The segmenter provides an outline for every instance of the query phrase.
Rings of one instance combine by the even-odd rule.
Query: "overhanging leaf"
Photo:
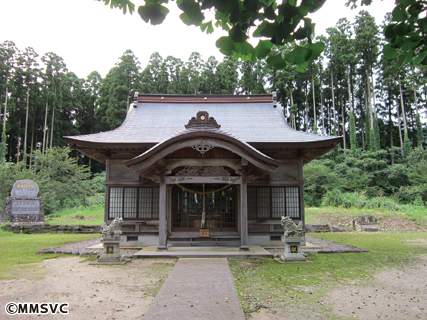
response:
[[[281,69],[285,68],[287,63],[286,60],[281,57],[281,55],[274,55],[276,56],[271,56],[267,58],[267,64],[271,67],[277,69]]]
[[[216,42],[217,49],[218,47],[222,53],[226,55],[231,55],[233,52],[235,48],[234,42],[233,42],[231,38],[227,36],[222,36],[224,37],[220,37]]]
[[[260,40],[257,46],[255,47],[254,54],[256,57],[261,59],[266,57],[269,52],[270,52],[272,47],[273,47],[273,43],[270,42],[272,41],[266,40]]]
[[[210,34],[214,32],[214,29],[212,23],[212,19],[211,21],[204,23],[203,22],[200,26],[203,33],[204,32],[206,31],[207,34]]]
[[[308,61],[313,61],[317,59],[321,54],[324,50],[326,45],[325,44],[324,42],[320,41],[315,43],[309,46],[309,49],[312,50],[312,53]]]
[[[392,17],[393,21],[405,21],[408,17],[408,16],[405,9],[399,6],[395,7],[392,13]]]
[[[296,46],[291,52],[287,54],[285,60],[292,64],[298,65],[308,61],[313,52],[313,51],[307,48],[299,46]]]
[[[387,59],[392,59],[397,58],[399,54],[396,49],[391,46],[391,44],[386,44],[383,49],[384,57]]]
[[[148,23],[149,22],[149,20],[152,25],[157,25],[162,23],[169,12],[169,10],[165,7],[159,4],[148,4],[150,5],[141,6],[138,8],[138,12],[140,16],[144,21]]]
[[[240,26],[236,25],[230,30],[229,34],[230,38],[234,41],[232,42],[237,42],[242,43],[240,42],[245,42],[248,37],[241,29]]]
[[[235,51],[241,54],[243,55],[241,56],[246,56],[250,58],[250,57],[254,51],[254,49],[252,45],[245,41],[246,42],[242,42],[234,43],[235,47]]]
[[[393,29],[394,33],[400,36],[403,36],[407,34],[411,31],[410,27],[405,23],[402,22],[393,27]]]

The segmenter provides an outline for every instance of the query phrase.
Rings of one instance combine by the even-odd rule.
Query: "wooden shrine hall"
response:
[[[287,123],[281,108],[277,106],[275,93],[262,95],[152,95],[136,93],[122,125],[115,130],[93,134],[64,137],[71,147],[91,158],[106,164],[105,199],[105,220],[108,224],[116,217],[123,217],[121,246],[158,246],[158,250],[167,250],[167,246],[192,245],[233,245],[245,250],[251,245],[280,245],[283,232],[281,217],[288,216],[296,222],[304,221],[303,165],[336,147],[343,138],[312,134],[294,130]]]

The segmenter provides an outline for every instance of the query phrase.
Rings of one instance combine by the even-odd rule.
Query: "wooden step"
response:
[[[222,237],[199,238],[189,238],[173,237],[168,239],[168,246],[240,246],[240,237],[226,237],[222,238]]]

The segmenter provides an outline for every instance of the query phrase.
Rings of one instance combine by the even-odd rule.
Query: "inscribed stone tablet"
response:
[[[39,200],[12,200],[11,207],[11,214],[39,214],[39,209],[40,205]]]
[[[30,180],[19,180],[14,183],[13,188],[11,194],[12,197],[31,198],[36,198],[39,190],[38,185],[34,182]]]

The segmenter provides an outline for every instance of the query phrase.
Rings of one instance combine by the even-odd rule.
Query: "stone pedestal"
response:
[[[11,197],[7,197],[4,202],[0,220],[3,223],[7,222],[25,224],[40,223],[44,223],[45,221],[42,199],[40,198]]]
[[[304,257],[300,247],[301,239],[301,237],[288,237],[282,236],[282,240],[285,244],[285,248],[284,255],[281,255],[281,260],[284,261],[306,261],[306,258]]]
[[[98,262],[109,263],[118,263],[123,261],[123,258],[121,257],[119,244],[120,242],[120,238],[116,237],[114,238],[105,238],[100,241],[103,243],[104,251],[98,260]]]

